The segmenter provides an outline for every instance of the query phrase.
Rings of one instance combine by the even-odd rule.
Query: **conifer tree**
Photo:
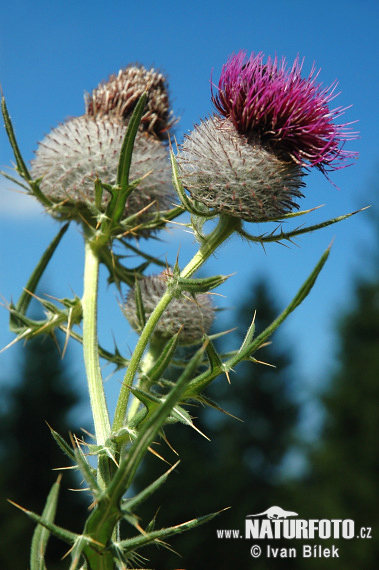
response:
[[[355,535],[359,537],[361,527],[371,527],[371,538],[356,538],[349,540],[322,541],[326,547],[333,543],[339,548],[339,558],[333,561],[333,568],[347,570],[359,568],[376,568],[379,557],[378,490],[379,456],[378,451],[379,411],[379,281],[357,283],[354,302],[340,322],[339,331],[339,366],[322,398],[325,412],[325,422],[318,443],[310,456],[308,477],[297,490],[297,501],[303,501],[307,513],[312,513],[312,518],[327,519],[352,519],[355,523]],[[318,567],[319,561],[308,559],[304,568]]]

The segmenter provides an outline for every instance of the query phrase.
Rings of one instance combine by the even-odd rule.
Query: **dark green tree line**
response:
[[[356,538],[349,540],[322,541],[324,547],[333,544],[339,548],[339,558],[329,562],[332,568],[347,570],[359,568],[375,569],[379,558],[379,524],[378,509],[379,499],[378,484],[379,462],[378,442],[379,424],[379,280],[357,283],[353,304],[340,321],[338,332],[339,340],[338,367],[321,399],[325,412],[325,421],[319,440],[310,452],[308,475],[294,489],[294,504],[302,504],[307,516],[320,519],[352,519],[355,523],[356,537],[360,534],[361,527],[371,527],[371,539]],[[302,568],[320,568],[320,560],[304,560]]]

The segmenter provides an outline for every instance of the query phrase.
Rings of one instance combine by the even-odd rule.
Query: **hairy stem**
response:
[[[104,446],[110,435],[110,424],[107,406],[104,391],[99,358],[97,331],[97,311],[99,259],[91,245],[90,241],[86,239],[85,244],[84,287],[82,302],[83,314],[83,352],[88,384],[89,392],[97,445]],[[105,482],[108,478],[103,471],[105,467],[104,462],[99,460],[98,478],[101,485],[104,486]]]

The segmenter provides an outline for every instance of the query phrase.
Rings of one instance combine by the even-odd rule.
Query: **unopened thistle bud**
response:
[[[182,345],[189,345],[201,342],[203,335],[209,332],[214,319],[214,310],[210,295],[203,293],[191,296],[185,293],[181,297],[173,299],[159,320],[154,330],[154,336],[156,340],[168,340],[181,329],[178,342]],[[138,282],[146,320],[148,319],[166,290],[166,279],[172,274],[169,270],[161,274],[145,277]],[[124,314],[134,330],[141,332],[142,326],[138,317],[135,291],[133,287],[129,292],[124,307]]]
[[[32,163],[31,173],[35,179],[41,178],[40,186],[42,191],[52,202],[59,203],[64,202],[66,207],[72,206],[71,217],[75,217],[83,205],[95,203],[94,182],[97,177],[104,183],[114,185],[116,181],[119,157],[126,130],[125,126],[109,119],[95,120],[85,115],[67,121],[51,131],[39,145]],[[136,137],[131,166],[130,180],[145,177],[127,199],[124,217],[135,214],[155,202],[149,211],[163,210],[171,207],[173,199],[171,172],[166,149],[159,141],[139,131]],[[104,190],[102,198],[102,206],[105,207],[111,195]]]
[[[100,84],[86,98],[86,114],[94,118],[107,116],[127,124],[139,98],[147,88],[149,96],[140,125],[141,129],[161,140],[167,140],[167,132],[175,121],[170,107],[167,83],[165,77],[153,68],[148,70],[141,66],[128,65],[125,69],[121,69],[117,75],[112,75],[109,80]]]
[[[212,100],[219,114],[204,121],[188,134],[179,149],[177,160],[182,182],[194,199],[219,212],[254,222],[280,218],[299,206],[294,200],[301,197],[302,178],[305,169],[316,167],[324,173],[346,166],[349,159],[356,158],[357,153],[344,150],[344,143],[356,137],[355,133],[349,132],[349,124],[335,125],[334,121],[345,111],[341,107],[330,111],[328,105],[334,96],[335,84],[328,88],[322,88],[316,81],[317,76],[314,67],[308,78],[301,78],[302,65],[297,58],[289,70],[286,61],[268,58],[265,63],[263,54],[252,54],[247,60],[245,51],[231,57],[223,67],[217,93],[212,95]]]

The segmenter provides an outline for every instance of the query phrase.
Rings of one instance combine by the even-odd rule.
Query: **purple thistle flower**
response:
[[[251,54],[248,60],[244,51],[238,53],[231,56],[223,67],[216,95],[212,92],[212,100],[217,110],[225,117],[231,120],[238,133],[249,136],[255,135],[266,148],[271,149],[280,159],[291,160],[303,167],[316,167],[324,173],[348,166],[351,159],[357,158],[358,153],[344,150],[344,142],[358,138],[349,128],[350,123],[339,125],[333,123],[346,109],[339,107],[329,111],[329,104],[335,97],[336,82],[326,89],[316,82],[318,75],[313,67],[308,78],[301,78],[302,64],[297,57],[290,69],[284,57],[280,60],[268,57],[264,64],[264,54]]]

